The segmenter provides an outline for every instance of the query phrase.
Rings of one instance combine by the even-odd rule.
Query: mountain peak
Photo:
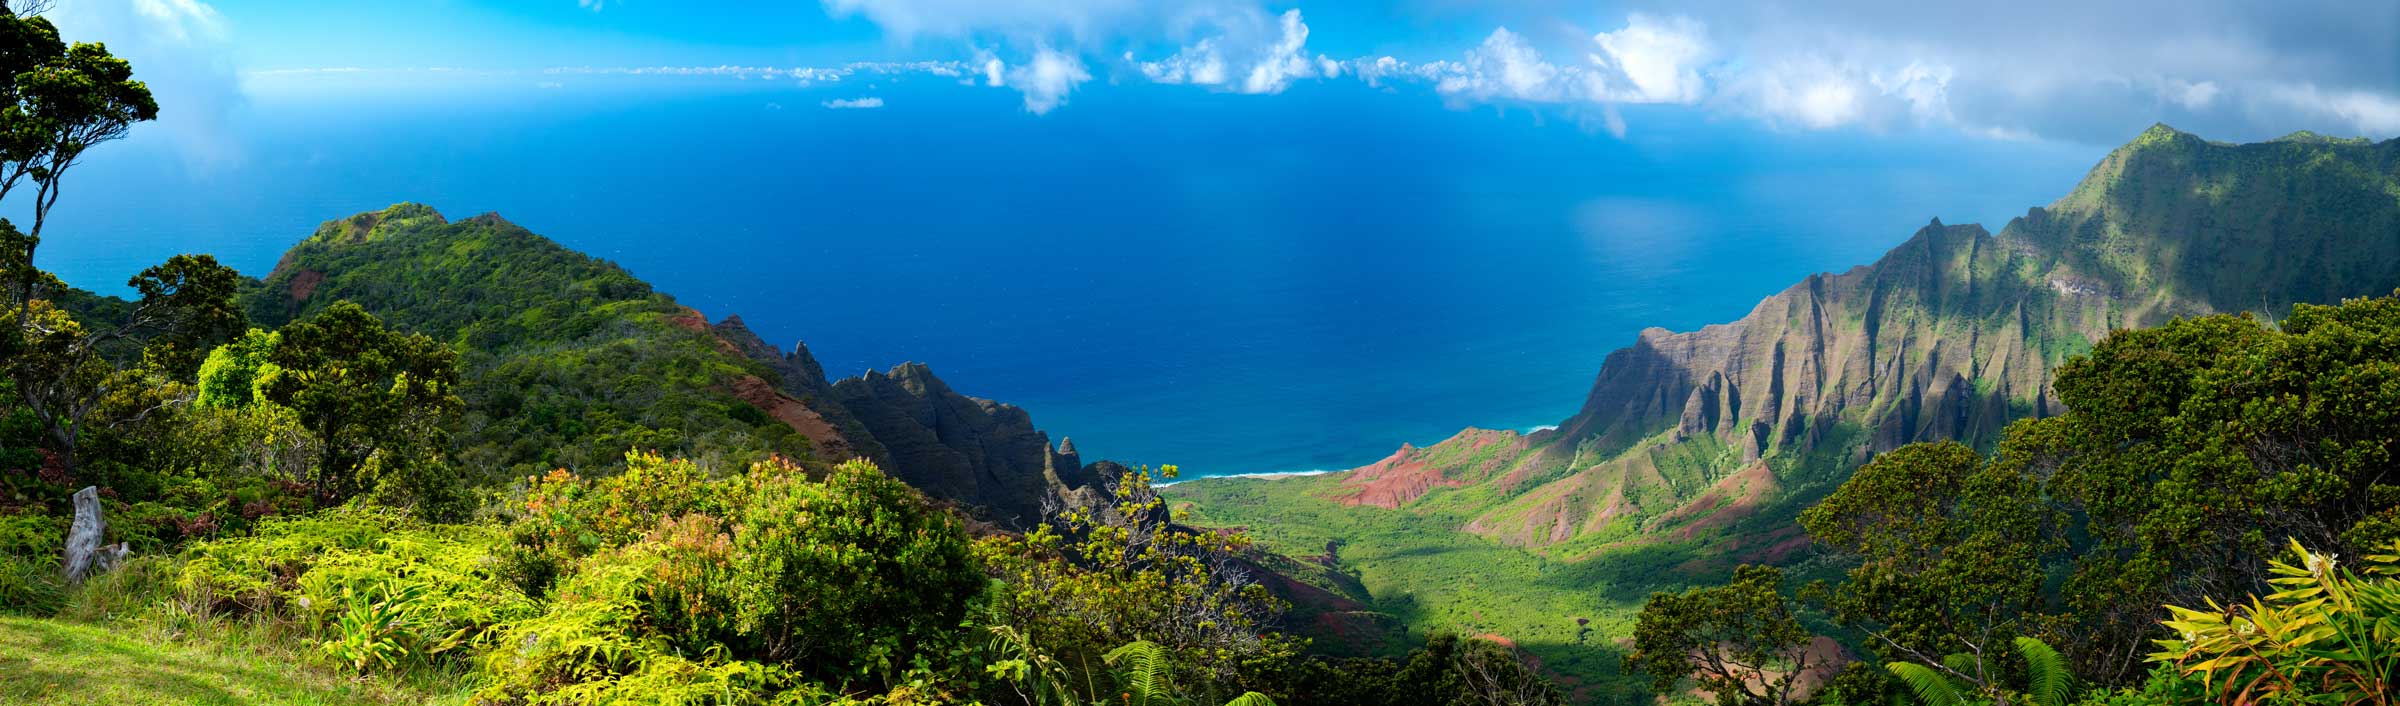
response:
[[[311,240],[337,244],[349,244],[369,242],[383,238],[395,233],[427,226],[445,225],[449,222],[432,207],[416,202],[401,202],[378,211],[360,213],[347,218],[327,222],[321,225]]]

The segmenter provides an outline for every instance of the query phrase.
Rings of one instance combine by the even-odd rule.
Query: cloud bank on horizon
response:
[[[2381,137],[2400,135],[2400,4],[2306,0],[2278,3],[2202,0],[2168,3],[2047,0],[1938,6],[1894,0],[1781,3],[1704,2],[1630,6],[1585,17],[1531,10],[1512,14],[1540,31],[1495,24],[1478,44],[1452,56],[1384,54],[1339,59],[1312,52],[1306,4],[1277,10],[1244,0],[821,0],[828,13],[872,21],[898,43],[944,40],[973,46],[996,84],[1024,89],[1028,111],[1057,109],[1092,74],[1085,64],[1112,60],[1123,75],[1239,93],[1278,94],[1299,80],[1349,77],[1378,85],[1424,83],[1451,105],[1553,105],[1594,117],[1619,136],[1627,129],[1619,105],[1683,104],[1708,114],[1749,117],[1778,128],[1893,130],[1935,126],[2000,138],[2120,139],[2128,116],[2245,133],[2280,125],[2315,125]],[[1016,80],[1003,53],[1012,49],[1052,68],[1040,82]],[[1163,42],[1177,46],[1161,57],[1112,46]],[[1596,30],[1575,31],[1576,21],[1614,19]]]
[[[545,87],[573,74],[731,76],[833,84],[862,75],[928,74],[965,84],[1015,90],[1030,114],[1066,109],[1078,93],[1113,83],[1148,82],[1235,94],[1278,95],[1306,82],[1354,81],[1385,90],[1422,92],[1449,106],[1537,110],[1620,136],[1656,119],[1744,120],[1778,130],[1885,133],[1932,129],[1992,138],[2115,142],[2132,127],[2159,120],[2211,135],[2269,136],[2301,128],[2382,138],[2400,136],[2400,3],[2295,0],[2291,2],[2043,0],[1931,7],[1901,0],[1569,4],[1546,0],[1463,4],[1440,0],[1303,0],[1272,5],[1256,0],[800,0],[801,14],[818,13],[821,23],[863,24],[903,59],[778,68],[730,63],[608,67],[605,52],[591,65],[537,69],[449,67],[456,72],[542,73]],[[164,89],[195,93],[181,130],[204,136],[241,97],[239,83],[267,77],[355,72],[348,64],[232,71],[224,57],[245,14],[198,0],[78,0],[62,4],[55,16],[72,31],[95,30]],[[592,23],[656,0],[578,0],[570,15]],[[709,49],[708,37],[669,27],[658,38]],[[797,28],[788,43],[801,47],[819,39]],[[678,6],[672,10],[704,21],[705,11]]]

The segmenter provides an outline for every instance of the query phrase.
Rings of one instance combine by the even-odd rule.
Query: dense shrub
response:
[[[1028,641],[1071,665],[1100,664],[1102,655],[1120,645],[1147,640],[1171,652],[1177,681],[1201,690],[1234,693],[1260,688],[1258,675],[1295,656],[1302,645],[1269,630],[1286,607],[1253,578],[1254,565],[1244,560],[1250,541],[1241,533],[1199,530],[1174,524],[1152,484],[1150,470],[1129,470],[1109,484],[1110,500],[1094,508],[1064,508],[1026,535],[993,537],[980,543],[977,549],[1003,587],[995,602],[999,622],[1024,629]]]
[[[237,618],[292,623],[304,634],[325,642],[328,657],[363,670],[446,659],[451,649],[478,642],[488,629],[532,615],[536,605],[497,573],[488,555],[500,542],[498,529],[472,525],[424,526],[390,511],[352,508],[262,522],[254,536],[196,544],[187,551],[177,579],[178,604],[197,617]],[[360,649],[384,655],[363,658]]]
[[[0,514],[0,613],[30,615],[48,615],[54,613],[63,605],[65,594],[59,575],[65,525],[60,518],[42,514]]]
[[[512,532],[517,574],[554,570],[558,577],[543,615],[508,626],[484,660],[485,698],[504,703],[589,703],[631,700],[672,702],[671,694],[712,694],[729,703],[764,702],[765,695],[822,683],[843,691],[910,693],[911,682],[941,667],[959,641],[969,601],[986,583],[955,518],[866,462],[846,462],[817,482],[789,462],[763,461],[742,477],[704,480],[690,464],[637,455],[629,458],[630,475],[590,482],[559,474],[536,483]]]
[[[542,595],[564,570],[570,569],[576,561],[600,551],[633,543],[653,531],[661,520],[696,513],[725,516],[734,484],[713,480],[690,461],[639,451],[625,454],[625,471],[596,479],[585,479],[563,470],[527,480],[523,498],[511,508],[513,518],[508,531],[510,541],[501,554],[505,573],[530,595]]]

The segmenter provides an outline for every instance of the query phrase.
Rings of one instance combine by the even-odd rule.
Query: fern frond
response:
[[[1245,693],[1226,703],[1225,706],[1277,706],[1272,699],[1263,694],[1254,691]]]
[[[2064,706],[2068,701],[2073,679],[2065,659],[2054,649],[2040,640],[2029,637],[2017,637],[2014,642],[2018,651],[2029,664],[2030,692],[2039,706]]]
[[[1154,703],[1170,703],[1173,697],[1169,676],[1171,665],[1165,649],[1159,645],[1145,640],[1139,640],[1122,646],[1104,655],[1104,661],[1113,667],[1133,706],[1148,706]]]
[[[1908,684],[1922,706],[1964,706],[1964,699],[1957,687],[1948,677],[1933,669],[1919,664],[1900,662],[1886,663],[1887,670]]]

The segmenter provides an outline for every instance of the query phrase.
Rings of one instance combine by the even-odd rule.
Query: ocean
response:
[[[836,377],[922,360],[959,391],[1023,406],[1052,437],[1072,436],[1087,457],[1181,466],[1188,476],[1348,468],[1473,426],[1527,429],[1574,413],[1605,356],[1651,325],[1680,330],[1731,319],[1808,274],[1868,263],[1933,218],[1992,227],[2065,193],[2106,147],[1988,140],[1936,133],[1812,133],[1630,108],[1622,139],[1592,120],[1548,109],[1450,108],[1426,92],[1306,83],[1278,96],[1227,95],[1174,86],[1091,83],[1050,115],[1026,114],[1012,92],[929,79],[831,86],[684,77],[493,80],[255,95],[212,130],[148,130],[96,150],[70,179],[40,263],[80,285],[114,293],[128,275],[175,252],[210,252],[254,276],[321,222],[403,201],[427,202],[455,220],[491,210],[568,246],[617,262],[714,319],[737,313],[773,344],[805,342]],[[830,109],[825,101],[872,96],[882,108]]]

